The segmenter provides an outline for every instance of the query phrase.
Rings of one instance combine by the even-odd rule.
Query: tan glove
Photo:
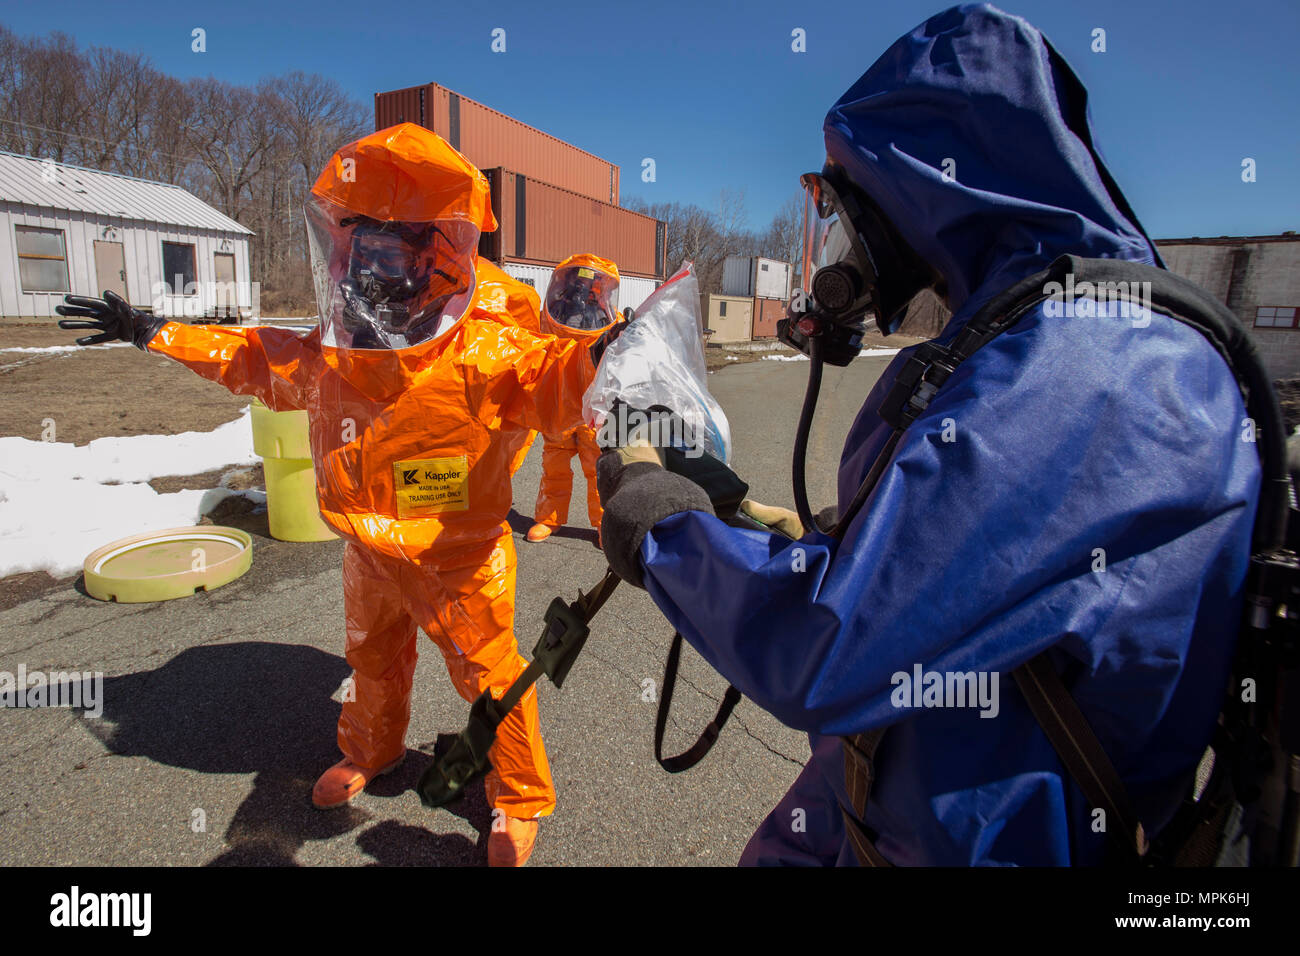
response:
[[[650,430],[648,424],[642,424],[636,428],[628,438],[627,443],[614,450],[624,465],[629,465],[636,462],[644,462],[662,467],[663,463],[659,449],[653,446],[650,441]]]
[[[745,498],[740,507],[740,512],[771,529],[795,540],[802,538],[806,533],[796,512],[788,509],[767,505]]]

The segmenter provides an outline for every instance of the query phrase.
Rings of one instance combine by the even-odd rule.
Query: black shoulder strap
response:
[[[919,416],[956,367],[1040,303],[1052,297],[1064,302],[1066,290],[1091,287],[1180,321],[1201,333],[1219,353],[1235,376],[1250,417],[1255,424],[1255,439],[1263,470],[1252,545],[1258,553],[1285,546],[1290,487],[1286,458],[1286,432],[1271,380],[1244,325],[1228,308],[1195,284],[1164,269],[1124,260],[1090,259],[1067,255],[1058,258],[1046,269],[1019,282],[988,301],[946,346],[931,341],[921,345],[901,368],[880,406],[880,414],[899,434]],[[845,528],[867,496],[866,481],[839,524]]]
[[[1199,331],[1224,359],[1239,384],[1248,414],[1255,424],[1256,443],[1263,471],[1253,542],[1256,551],[1268,551],[1284,546],[1289,502],[1289,475],[1286,463],[1286,433],[1277,399],[1256,347],[1242,321],[1223,304],[1194,283],[1167,270],[1123,260],[1061,256],[1045,270],[1024,280],[987,302],[960,333],[954,347],[966,339],[980,347],[1016,321],[1032,307],[1073,287],[1077,291],[1086,283],[1095,291],[1103,290],[1118,298],[1127,298]]]
[[[1012,674],[1032,713],[1070,774],[1078,784],[1092,807],[1105,811],[1104,827],[1126,858],[1144,858],[1150,848],[1145,832],[1121,779],[1077,704],[1054,669],[1047,653],[1043,652],[1014,670]]]

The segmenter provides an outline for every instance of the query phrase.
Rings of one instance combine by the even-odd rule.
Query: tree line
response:
[[[370,111],[328,77],[296,71],[263,79],[252,86],[233,84],[211,77],[180,80],[159,71],[145,55],[96,46],[83,49],[61,31],[41,37],[21,37],[0,24],[0,150],[181,186],[253,231],[251,274],[260,281],[263,314],[309,314],[315,310],[302,210],[311,184],[337,147],[370,131]],[[713,210],[676,202],[648,203],[631,197],[623,205],[666,222],[668,269],[687,259],[694,260],[702,292],[722,292],[723,261],[730,255],[757,255],[798,264],[802,243],[802,194],[789,196],[764,230],[748,230],[744,191],[722,191]]]
[[[757,231],[746,229],[745,195],[743,191],[722,190],[713,210],[698,205],[675,202],[648,203],[636,197],[624,198],[624,207],[666,222],[667,268],[671,272],[684,260],[693,260],[701,293],[721,293],[724,261],[728,256],[761,256],[798,265],[802,247],[802,193],[789,197],[778,210],[765,230]]]
[[[181,186],[256,233],[251,242],[251,274],[261,282],[261,306],[266,315],[314,309],[302,208],[311,184],[335,149],[369,131],[369,110],[327,77],[295,71],[262,80],[251,86],[228,83],[212,77],[179,80],[156,69],[147,56],[101,47],[82,49],[65,33],[25,39],[0,25],[0,150]]]

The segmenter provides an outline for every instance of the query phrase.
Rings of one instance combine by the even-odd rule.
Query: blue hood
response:
[[[1099,258],[1116,258],[1163,266],[1157,252],[1094,149],[1084,86],[1042,35],[1029,23],[986,4],[971,4],[943,11],[892,45],[831,109],[824,123],[827,154],[880,206],[915,250],[946,278],[948,306],[961,318],[971,314],[988,298],[1067,253]]]

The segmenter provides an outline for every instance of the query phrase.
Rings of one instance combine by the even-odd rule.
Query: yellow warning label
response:
[[[580,267],[578,270],[578,276],[584,278],[592,279],[595,275],[594,271],[590,268]]]
[[[468,473],[467,456],[454,457],[401,461],[394,463],[394,482],[398,518],[416,518],[449,511],[468,510]]]

